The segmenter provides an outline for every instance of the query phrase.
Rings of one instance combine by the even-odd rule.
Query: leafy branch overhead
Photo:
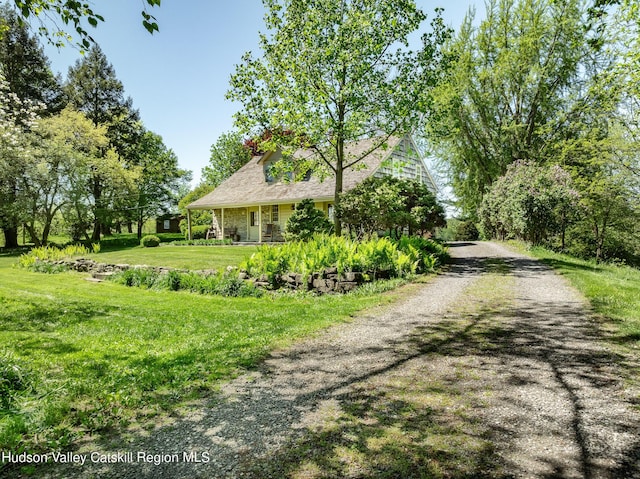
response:
[[[87,30],[83,20],[92,27],[97,27],[100,22],[104,22],[105,18],[93,9],[91,3],[72,0],[13,0],[17,10],[24,20],[34,17],[40,21],[39,33],[52,43],[59,47],[73,42],[73,37],[67,30],[70,26],[79,38],[77,45],[84,49],[88,49],[94,41]],[[162,0],[141,0],[143,7],[141,14],[143,27],[151,34],[159,30],[156,18],[147,11],[147,7],[160,6]]]

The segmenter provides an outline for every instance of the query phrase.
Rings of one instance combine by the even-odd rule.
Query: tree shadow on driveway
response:
[[[197,465],[183,461],[160,464],[141,463],[104,465],[82,472],[82,476],[157,478],[171,477],[410,478],[500,478],[519,477],[600,479],[638,477],[638,419],[624,397],[619,375],[626,359],[601,347],[597,331],[588,324],[582,303],[569,299],[557,301],[553,290],[532,295],[538,276],[547,273],[546,267],[535,261],[515,257],[503,259],[509,267],[505,274],[526,285],[514,300],[500,305],[482,305],[438,316],[416,309],[403,324],[404,332],[387,341],[315,342],[277,354],[277,368],[267,361],[261,371],[235,381],[206,407],[184,412],[172,424],[152,431],[134,433],[126,449],[158,453],[207,452],[211,460]],[[455,259],[445,276],[455,279],[481,274],[487,270],[487,258]],[[395,325],[382,321],[375,333],[382,336]],[[123,445],[99,442],[104,451],[115,451]]]

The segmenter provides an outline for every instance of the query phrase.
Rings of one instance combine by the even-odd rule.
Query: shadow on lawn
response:
[[[111,309],[103,305],[99,306],[86,302],[66,301],[62,303],[50,301],[43,297],[36,298],[3,298],[3,311],[0,311],[0,328],[5,331],[25,332],[30,331],[43,331],[50,332],[60,328],[77,324],[107,315]]]

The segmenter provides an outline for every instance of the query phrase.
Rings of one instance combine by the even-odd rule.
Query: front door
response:
[[[259,241],[259,220],[258,207],[249,207],[248,210],[248,241]]]

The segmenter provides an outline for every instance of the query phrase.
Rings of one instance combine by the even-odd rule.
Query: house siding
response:
[[[419,181],[427,186],[432,193],[436,195],[436,189],[429,175],[426,165],[408,138],[404,138],[398,145],[388,159],[384,161],[380,167],[373,175],[377,177],[390,176],[401,179],[410,179]]]

